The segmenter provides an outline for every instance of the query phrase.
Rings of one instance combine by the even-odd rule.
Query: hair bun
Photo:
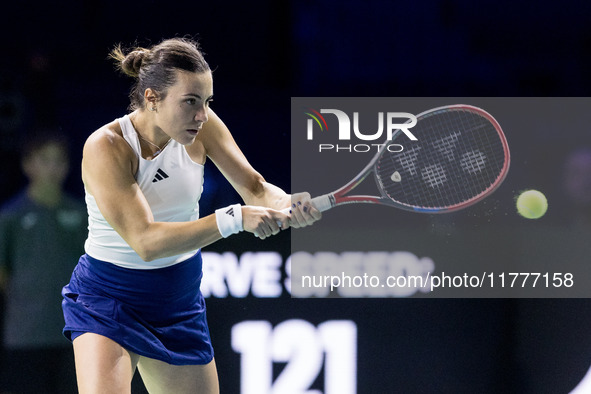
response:
[[[135,77],[139,75],[141,67],[144,61],[150,53],[150,51],[146,49],[142,48],[137,48],[129,53],[121,62],[121,69],[128,75]]]

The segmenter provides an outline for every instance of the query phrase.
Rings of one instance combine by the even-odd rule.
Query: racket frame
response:
[[[492,183],[490,187],[477,195],[463,202],[447,207],[439,207],[435,208],[415,206],[396,201],[387,196],[380,186],[380,182],[377,177],[376,164],[379,159],[384,152],[382,151],[378,152],[366,166],[354,177],[345,185],[331,193],[316,197],[311,200],[314,206],[321,211],[325,211],[336,206],[354,203],[365,203],[385,205],[394,207],[409,211],[432,214],[439,213],[445,213],[460,210],[472,205],[482,200],[495,191],[506,178],[510,164],[510,153],[507,141],[500,125],[493,116],[481,108],[464,104],[456,104],[438,107],[425,111],[416,116],[418,120],[425,115],[433,112],[450,109],[455,110],[466,110],[477,113],[485,118],[493,125],[497,132],[503,147],[505,160],[504,164],[496,180]],[[372,172],[381,196],[361,195],[357,195],[345,196],[366,179],[368,175]],[[391,140],[387,140],[381,149],[386,149],[401,133],[399,129],[393,136]]]

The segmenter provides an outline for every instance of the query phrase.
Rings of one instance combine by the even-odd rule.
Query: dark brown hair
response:
[[[135,110],[144,106],[144,93],[146,89],[150,88],[159,94],[160,99],[165,99],[167,88],[175,83],[175,70],[180,70],[192,72],[205,72],[210,70],[209,66],[205,60],[197,42],[186,38],[171,38],[164,41],[150,48],[137,47],[124,51],[119,44],[110,52],[110,57],[117,62],[117,66],[123,73],[136,79],[130,93],[130,109]]]
[[[55,144],[62,147],[67,157],[70,147],[68,137],[60,128],[41,127],[31,132],[27,133],[26,140],[21,146],[21,156],[22,160],[27,160],[33,157],[42,149],[48,145]]]

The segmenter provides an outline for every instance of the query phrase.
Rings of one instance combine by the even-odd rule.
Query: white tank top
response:
[[[185,147],[173,139],[154,160],[142,159],[139,138],[129,118],[126,114],[123,118],[118,119],[125,139],[138,156],[139,164],[135,178],[150,206],[155,221],[164,222],[177,222],[192,221],[199,218],[199,201],[203,186],[203,165],[193,162],[186,151]],[[143,261],[140,257],[107,222],[97,206],[95,198],[85,189],[85,197],[89,218],[89,234],[85,244],[85,250],[87,254],[94,258],[112,263],[122,267],[134,269],[152,269],[170,266],[183,261],[195,254],[197,250],[179,255],[157,259],[147,262]]]

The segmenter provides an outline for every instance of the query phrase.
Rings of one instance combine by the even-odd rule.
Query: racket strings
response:
[[[408,206],[424,208],[447,208],[470,201],[485,193],[497,183],[503,172],[507,158],[501,136],[495,125],[479,113],[468,109],[449,108],[427,114],[419,120],[413,131],[419,140],[400,153],[391,153],[384,149],[376,164],[376,178],[384,196]]]

